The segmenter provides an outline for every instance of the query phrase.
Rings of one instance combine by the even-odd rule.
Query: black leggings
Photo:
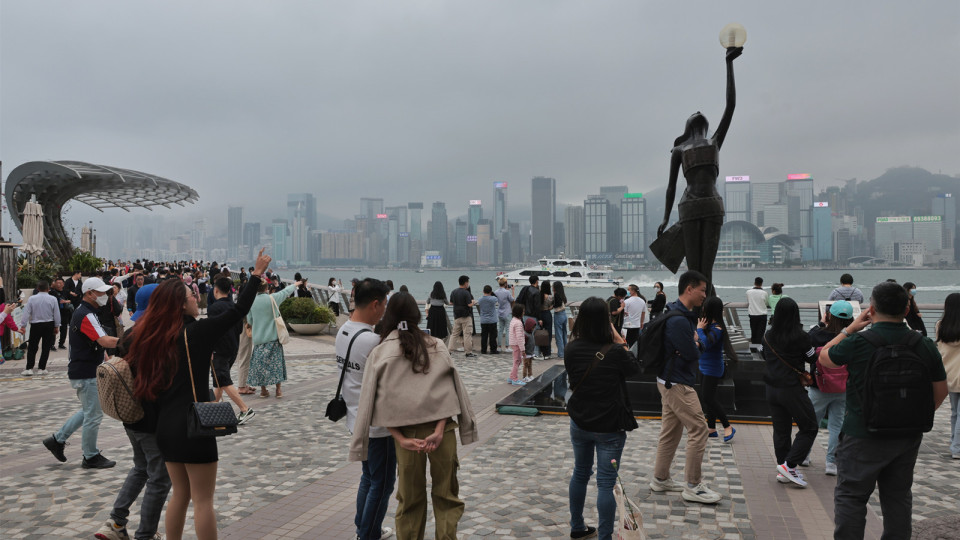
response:
[[[716,429],[716,421],[719,420],[724,428],[730,427],[730,424],[723,408],[717,396],[717,387],[721,378],[705,375],[703,375],[701,385],[703,406],[707,422],[708,428],[712,430]]]

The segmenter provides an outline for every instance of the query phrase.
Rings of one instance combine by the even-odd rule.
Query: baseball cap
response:
[[[108,292],[112,287],[104,283],[102,279],[94,277],[88,279],[82,283],[82,293],[84,294],[92,290],[100,292]]]
[[[135,299],[137,307],[137,309],[133,315],[131,315],[131,320],[135,321],[142,316],[148,306],[149,298],[152,293],[158,286],[157,284],[149,284],[142,287],[137,291]]]
[[[829,309],[831,316],[843,319],[853,319],[853,308],[849,301],[840,300],[833,303]]]

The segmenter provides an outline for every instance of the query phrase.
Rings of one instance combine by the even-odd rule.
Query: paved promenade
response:
[[[348,435],[342,421],[334,425],[322,415],[338,381],[331,336],[304,338],[294,336],[287,348],[288,376],[283,399],[245,396],[258,415],[236,435],[220,439],[220,458],[216,501],[221,539],[352,539],[356,489],[360,465],[346,462]],[[65,350],[54,353],[47,377],[19,377],[25,361],[9,361],[0,367],[0,472],[1,478],[0,537],[24,539],[93,538],[93,533],[108,518],[111,505],[131,463],[132,453],[120,423],[105,416],[98,441],[104,455],[119,462],[112,470],[85,470],[80,467],[80,431],[70,438],[66,451],[68,462],[60,465],[40,443],[80,406],[67,380]],[[646,419],[628,436],[621,473],[626,490],[643,511],[646,532],[652,538],[832,539],[832,495],[835,478],[823,475],[826,430],[818,437],[806,475],[811,485],[805,490],[776,483],[770,426],[740,424],[732,445],[711,438],[705,457],[704,470],[707,483],[724,497],[715,507],[686,503],[676,494],[656,494],[648,489],[660,422]],[[460,486],[467,510],[460,524],[460,538],[568,538],[567,488],[572,462],[567,416],[500,416],[493,405],[514,390],[505,381],[512,360],[506,353],[469,359],[454,353],[479,419],[480,442],[460,449]],[[937,413],[935,429],[925,436],[914,483],[914,515],[917,538],[960,538],[960,462],[946,455],[949,436],[949,404]],[[875,494],[868,517],[868,538],[878,538],[882,526]],[[586,522],[596,525],[595,488],[588,491]],[[139,506],[132,507],[130,532],[137,526]],[[549,360],[534,364],[538,374],[556,362]],[[392,527],[393,501],[385,524]],[[682,464],[683,445],[674,464]],[[193,538],[190,518],[186,538]]]

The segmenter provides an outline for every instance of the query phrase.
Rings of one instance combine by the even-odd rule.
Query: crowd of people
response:
[[[567,313],[569,304],[561,282],[541,282],[534,276],[518,290],[502,278],[474,298],[468,275],[448,295],[437,280],[423,307],[403,287],[393,293],[393,283],[374,279],[353,279],[348,298],[341,282],[331,276],[325,288],[332,308],[349,319],[337,329],[336,358],[342,370],[347,429],[352,435],[349,459],[362,462],[355,517],[357,539],[424,538],[427,516],[426,475],[428,462],[437,538],[454,538],[464,509],[457,480],[457,429],[463,445],[477,441],[476,422],[468,396],[450,351],[474,358],[474,333],[480,333],[480,355],[511,354],[508,383],[523,386],[533,379],[533,360],[562,358],[571,391],[567,401],[574,461],[569,487],[571,538],[612,538],[617,506],[612,491],[628,432],[637,429],[625,381],[642,370],[638,357],[648,357],[658,332],[664,358],[653,362],[663,415],[649,488],[654,492],[678,492],[684,501],[713,505],[723,498],[703,481],[702,460],[710,437],[731,444],[736,434],[716,391],[724,377],[729,376],[723,345],[729,340],[722,299],[710,295],[706,277],[692,270],[679,276],[676,300],[670,302],[662,283],[655,283],[649,303],[637,285],[617,288],[609,298],[588,297],[571,325]],[[239,408],[238,424],[244,424],[257,414],[241,397],[260,387],[260,397],[283,398],[282,383],[287,379],[277,306],[290,296],[307,296],[306,282],[299,274],[288,284],[269,270],[269,257],[260,255],[255,266],[233,273],[229,268],[194,263],[114,265],[98,277],[41,281],[22,311],[20,327],[13,321],[13,303],[0,310],[0,325],[17,329],[30,325],[25,376],[44,375],[50,351],[69,343],[68,377],[82,407],[42,443],[61,462],[66,461],[65,441],[82,427],[82,468],[100,469],[116,466],[97,447],[98,430],[102,419],[95,370],[107,355],[125,357],[136,381],[134,391],[144,405],[144,419],[123,425],[135,455],[108,519],[97,538],[126,538],[129,508],[143,491],[141,515],[135,538],[156,538],[165,503],[167,538],[180,538],[191,501],[197,538],[216,538],[216,518],[212,500],[218,474],[216,438],[191,439],[185,421],[196,395],[208,396],[213,375],[217,401],[225,393]],[[960,292],[947,295],[934,339],[927,339],[914,282],[901,285],[891,280],[876,285],[868,297],[843,273],[817,324],[805,330],[797,302],[785,294],[782,282],[764,291],[762,277],[746,292],[750,348],[767,368],[763,378],[773,427],[776,482],[804,488],[808,483],[800,467],[811,466],[809,457],[822,421],[827,418],[828,442],[824,474],[838,477],[835,495],[836,538],[862,538],[867,499],[878,485],[884,516],[885,535],[908,538],[911,525],[910,485],[924,426],[947,395],[952,406],[950,456],[960,460]],[[883,426],[876,411],[883,408],[870,398],[876,384],[872,366],[888,347],[908,350],[922,381],[904,402],[913,427]],[[584,523],[585,496],[595,466],[599,522],[595,528]],[[682,480],[675,480],[670,469],[686,430],[685,465]],[[391,494],[396,490],[398,502],[395,531],[382,526]],[[122,322],[125,309],[133,324]]]

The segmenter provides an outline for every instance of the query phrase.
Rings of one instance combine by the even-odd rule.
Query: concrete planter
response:
[[[327,329],[328,323],[307,324],[287,323],[295,333],[302,335],[318,335]]]

